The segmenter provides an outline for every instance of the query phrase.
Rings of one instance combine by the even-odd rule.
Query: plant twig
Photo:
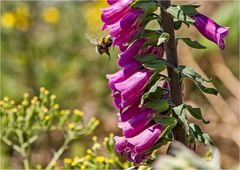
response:
[[[169,42],[165,43],[166,55],[167,61],[172,65],[176,67],[178,66],[178,61],[176,44],[174,30],[174,24],[173,19],[170,14],[169,14],[163,9],[168,8],[171,4],[170,0],[166,0],[162,1],[163,0],[158,0],[159,4],[165,8],[161,8],[162,24],[163,31],[168,33],[170,36]],[[182,104],[182,96],[180,80],[179,74],[176,73],[173,68],[169,67],[166,69],[168,70],[168,74],[171,80],[170,82],[171,98],[173,102],[176,106]],[[173,130],[174,135],[175,139],[185,144],[186,144],[186,137],[184,129],[183,129],[181,124],[178,123],[174,129]],[[176,117],[175,113],[174,116]]]

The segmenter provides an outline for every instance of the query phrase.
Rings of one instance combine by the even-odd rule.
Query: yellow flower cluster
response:
[[[15,27],[18,30],[24,32],[25,30],[26,32],[29,27],[29,9],[27,5],[25,4],[23,4],[19,6],[13,11],[9,11],[5,13],[1,16],[1,23],[3,27],[7,28],[11,28]]]
[[[58,22],[60,18],[60,13],[58,9],[54,7],[47,7],[49,8],[45,8],[42,12],[42,17],[44,21],[51,24],[55,24],[58,23]]]

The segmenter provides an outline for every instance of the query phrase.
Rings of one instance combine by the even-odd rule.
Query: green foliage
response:
[[[64,135],[64,143],[54,155],[52,159],[49,163],[46,169],[51,169],[54,164],[68,147],[71,142],[84,135],[88,135],[92,133],[95,129],[99,122],[96,118],[92,118],[88,123],[83,120],[83,112],[77,109],[73,110],[61,110],[56,102],[56,95],[50,95],[48,90],[42,87],[40,90],[39,96],[35,96],[31,100],[28,94],[24,94],[23,100],[19,103],[12,100],[5,96],[0,102],[0,106],[1,126],[2,127],[0,140],[16,151],[22,156],[25,169],[29,169],[33,166],[30,161],[30,153],[31,146],[43,133],[47,133],[51,131],[62,131]]]
[[[211,82],[211,80],[207,80],[205,79],[193,69],[193,68],[180,65],[179,67],[178,65],[178,69],[181,73],[181,77],[184,78],[188,78],[193,81],[195,82],[195,83],[202,92],[210,94],[217,95],[218,93],[217,89],[209,87],[207,87],[206,88],[205,83]]]
[[[198,125],[191,123],[188,122],[187,114],[186,110],[190,111],[189,112],[194,118],[199,119],[203,121],[203,123],[210,123],[204,119],[201,112],[200,108],[194,108],[189,105],[182,104],[178,106],[173,108],[174,111],[177,116],[183,125],[187,134],[188,139],[188,143],[194,143],[194,138],[200,142],[207,145],[213,145],[213,141],[212,140],[207,133],[202,133],[201,129]]]
[[[184,41],[187,45],[193,48],[198,49],[205,49],[206,47],[201,44],[197,41],[193,41],[189,38],[176,38],[177,41],[180,40]]]

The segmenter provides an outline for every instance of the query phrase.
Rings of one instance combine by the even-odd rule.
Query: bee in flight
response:
[[[110,35],[105,36],[102,38],[98,40],[99,39],[95,38],[92,36],[88,34],[86,34],[87,39],[93,44],[97,47],[96,48],[97,53],[99,53],[101,55],[105,53],[109,56],[109,60],[110,58],[109,48],[112,46],[112,39]]]

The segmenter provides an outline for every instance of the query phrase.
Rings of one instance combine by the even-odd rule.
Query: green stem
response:
[[[26,170],[30,170],[31,168],[30,169],[30,164],[29,157],[27,151],[28,145],[25,145],[23,134],[24,133],[20,130],[16,132],[19,139],[21,152],[19,153],[21,154],[23,158],[23,162],[24,168]]]
[[[54,163],[58,160],[63,153],[68,147],[68,144],[74,139],[66,139],[64,142],[64,143],[61,147],[54,155],[54,156],[49,163],[45,169],[45,170],[49,170],[53,167]]]

